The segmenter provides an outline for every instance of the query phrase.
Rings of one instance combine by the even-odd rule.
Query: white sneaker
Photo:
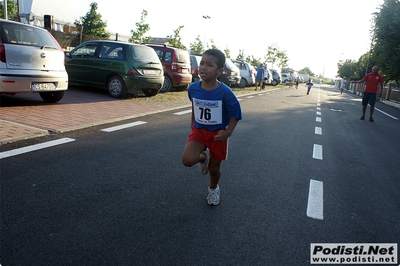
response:
[[[217,187],[214,189],[208,188],[209,193],[206,199],[207,199],[207,203],[210,205],[218,205],[220,200],[220,190],[218,184]]]
[[[206,160],[202,163],[199,164],[200,170],[200,172],[204,175],[206,175],[208,172],[208,168],[210,156],[210,152],[208,148],[207,147],[206,151],[202,152],[206,155]]]

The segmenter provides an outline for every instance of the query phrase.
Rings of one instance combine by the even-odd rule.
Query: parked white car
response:
[[[232,61],[240,70],[241,79],[238,85],[241,88],[255,84],[255,80],[254,67],[253,67],[248,63],[243,61],[237,60],[232,60]]]
[[[44,101],[53,103],[62,99],[64,92],[68,87],[68,75],[65,68],[65,57],[64,52],[59,44],[51,34],[45,29],[12,21],[0,19],[0,93],[5,94],[13,95],[17,93],[39,93],[41,97]]]

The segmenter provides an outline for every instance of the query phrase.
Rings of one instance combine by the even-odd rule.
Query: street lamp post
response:
[[[205,25],[205,29],[204,40],[204,44],[203,42],[204,46],[204,49],[206,49],[206,38],[207,24],[207,19],[208,21],[211,17],[207,15],[206,15],[202,17],[206,20]]]

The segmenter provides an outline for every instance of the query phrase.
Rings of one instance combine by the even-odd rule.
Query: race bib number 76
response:
[[[193,98],[194,112],[194,116],[196,121],[200,124],[208,125],[212,125],[221,124],[222,122],[222,101],[220,100],[202,100]]]

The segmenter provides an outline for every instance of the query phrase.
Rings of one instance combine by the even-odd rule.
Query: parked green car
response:
[[[128,93],[142,92],[147,96],[154,96],[159,92],[164,82],[163,67],[154,49],[143,45],[113,41],[96,40],[82,43],[71,51],[66,53],[66,68],[68,75],[70,84],[76,84],[93,86],[107,89],[111,96],[117,98],[125,96]]]

